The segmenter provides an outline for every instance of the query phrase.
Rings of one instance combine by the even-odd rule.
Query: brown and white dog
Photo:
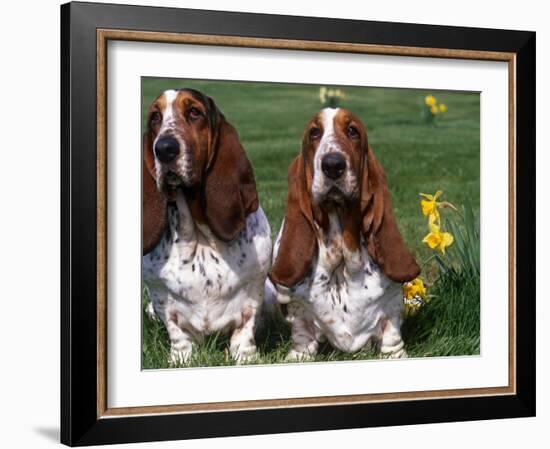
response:
[[[259,204],[252,168],[236,132],[210,98],[194,89],[166,90],[150,105],[144,142],[143,185],[143,278],[149,290],[154,312],[165,324],[171,343],[171,360],[175,363],[188,361],[193,343],[201,340],[204,335],[219,331],[231,332],[230,352],[239,362],[248,359],[256,353],[254,334],[255,326],[263,301],[263,288],[270,265],[272,246],[269,223]]]
[[[347,110],[326,108],[315,115],[305,129],[301,152],[289,168],[288,183],[288,199],[285,217],[274,247],[274,263],[270,278],[275,287],[267,280],[265,292],[274,292],[278,302],[286,308],[287,320],[291,323],[293,344],[288,359],[306,359],[317,353],[319,341],[325,338],[336,348],[345,352],[356,352],[370,342],[376,342],[381,353],[396,357],[406,356],[400,330],[401,324],[402,294],[401,283],[414,279],[419,273],[419,267],[406,246],[398,229],[384,172],[368,143],[366,130],[360,119]]]

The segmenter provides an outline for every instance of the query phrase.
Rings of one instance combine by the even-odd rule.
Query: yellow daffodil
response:
[[[429,95],[425,97],[425,104],[428,106],[432,107],[436,105],[437,101],[435,97],[431,95]]]
[[[411,299],[417,296],[424,298],[426,297],[426,289],[423,282],[420,278],[417,278],[412,281],[406,283],[402,286],[403,290],[404,298]]]
[[[438,106],[437,105],[433,105],[432,107],[431,105],[430,111],[433,115],[437,115],[439,112]]]
[[[450,233],[446,232],[441,232],[440,227],[434,222],[430,221],[429,224],[430,233],[424,237],[422,241],[428,245],[431,249],[438,250],[443,254],[445,254],[445,248],[453,244],[454,238]]]
[[[402,285],[403,294],[404,316],[410,316],[415,315],[419,308],[421,307],[429,301],[427,294],[426,289],[423,282],[419,277],[413,280]]]
[[[440,204],[437,200],[443,193],[440,189],[434,195],[422,193],[419,194],[424,198],[420,202],[423,215],[429,217],[429,221],[432,222],[439,221],[440,216],[439,213],[438,208]]]
[[[319,96],[321,103],[325,103],[326,99],[327,88],[323,86],[324,87],[321,87],[319,92]]]
[[[445,113],[447,110],[447,108],[445,104],[440,104],[439,106],[439,110],[441,113]]]
[[[336,89],[334,92],[334,96],[335,96],[339,98],[344,99],[345,97],[344,93],[339,89]]]
[[[422,193],[418,194],[425,198],[420,201],[421,208],[423,215],[429,217],[429,223],[433,223],[440,224],[440,215],[438,209],[443,208],[449,207],[456,211],[457,209],[453,204],[446,201],[439,202],[438,199],[443,193],[440,189],[434,195]]]

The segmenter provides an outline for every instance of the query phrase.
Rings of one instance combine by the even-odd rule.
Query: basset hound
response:
[[[217,331],[230,332],[230,353],[238,362],[250,359],[256,352],[254,330],[263,301],[264,284],[271,262],[272,241],[269,223],[259,204],[253,170],[233,126],[228,123],[211,98],[193,89],[164,91],[149,107],[143,152],[143,249],[142,274],[149,291],[154,312],[165,324],[171,343],[171,361],[175,363],[187,362],[192,352],[192,346],[206,335]]]
[[[358,351],[368,343],[375,343],[382,354],[394,357],[406,356],[400,329],[401,325],[402,295],[401,283],[414,279],[421,272],[398,229],[384,172],[368,143],[366,130],[359,118],[346,109],[325,108],[314,116],[305,129],[300,153],[290,166],[288,176],[288,197],[285,217],[274,247],[274,262],[270,278],[266,283],[266,292],[273,292],[291,324],[292,346],[287,358],[301,360],[310,358],[317,353],[319,342],[326,338],[337,349],[350,353]]]

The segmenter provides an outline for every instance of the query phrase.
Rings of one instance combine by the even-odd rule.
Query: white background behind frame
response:
[[[108,407],[120,407],[360,394],[500,386],[508,385],[508,284],[500,281],[508,276],[508,247],[500,243],[507,240],[508,194],[508,66],[506,62],[460,60],[372,55],[114,41],[108,41],[108,165],[108,337]],[[140,279],[141,247],[141,152],[141,76],[251,81],[481,91],[481,257],[482,267],[481,290],[481,357],[432,358],[394,361],[374,361],[161,370],[141,370],[141,283]]]

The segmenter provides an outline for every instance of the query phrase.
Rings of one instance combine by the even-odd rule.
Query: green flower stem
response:
[[[435,258],[437,254],[432,254],[429,258],[424,261],[423,261],[422,265],[424,266],[430,261]]]

